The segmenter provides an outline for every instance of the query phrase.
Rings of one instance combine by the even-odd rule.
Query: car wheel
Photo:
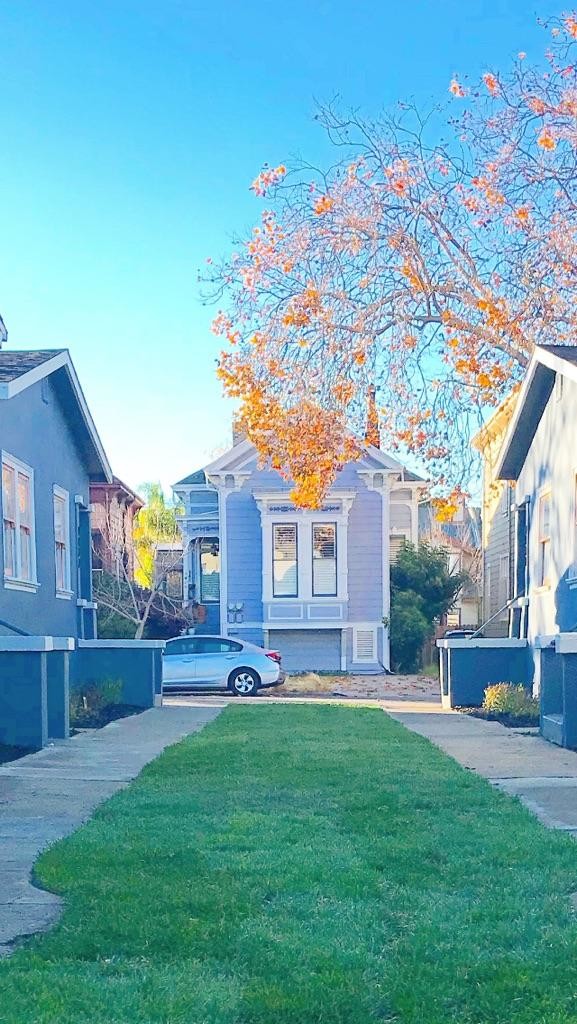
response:
[[[246,668],[242,668],[237,670],[230,676],[229,683],[230,688],[235,695],[244,697],[257,695],[260,680],[257,674],[251,670]]]

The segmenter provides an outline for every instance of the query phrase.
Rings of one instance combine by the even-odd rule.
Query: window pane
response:
[[[176,640],[171,642],[167,643],[166,647],[164,651],[164,656],[178,655],[182,655],[185,651],[185,647],[186,641],[182,640]]]
[[[58,590],[66,590],[68,582],[66,578],[66,551],[64,545],[57,543],[56,546],[55,556],[56,564],[56,586]]]
[[[20,525],[30,527],[30,480],[25,474],[18,472],[18,504]]]
[[[336,532],[335,524],[314,524],[313,529],[313,596],[335,596],[337,592]]]
[[[65,544],[65,505],[62,497],[55,495],[54,498],[54,521],[55,539],[57,543]]]
[[[15,476],[14,471],[10,466],[3,465],[2,470],[2,489],[3,515],[5,520],[15,521],[15,486]]]
[[[182,573],[178,570],[172,570],[166,573],[166,592],[167,596],[175,598],[181,598],[183,593],[182,582]]]
[[[295,524],[274,524],[273,529],[273,596],[298,596],[297,550],[297,528]]]
[[[20,530],[20,579],[25,580],[32,580],[31,569],[31,539],[29,530],[21,525]]]
[[[550,538],[550,508],[551,500],[549,495],[548,495],[541,498],[541,511],[540,532],[542,539]]]
[[[202,541],[201,546],[200,560],[201,582],[201,603],[205,603],[218,602],[220,598],[220,561],[219,544],[218,539],[208,539]]]
[[[4,572],[6,576],[14,577],[16,575],[15,552],[15,525],[5,518],[4,523],[3,537],[4,555]]]

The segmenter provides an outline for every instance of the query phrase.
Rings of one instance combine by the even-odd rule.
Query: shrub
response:
[[[396,592],[391,603],[390,630],[391,654],[392,663],[396,671],[408,673],[417,671],[423,645],[430,631],[430,626],[423,612],[423,599],[415,592],[409,590]]]
[[[538,722],[539,718],[539,701],[530,695],[528,691],[521,685],[505,683],[497,683],[486,688],[483,703],[483,709],[493,714],[506,716],[513,719],[523,719]]]
[[[72,692],[70,696],[70,725],[78,727],[88,726],[99,720],[104,710],[109,707],[120,703],[122,695],[122,681],[109,679],[98,683],[87,683]]]

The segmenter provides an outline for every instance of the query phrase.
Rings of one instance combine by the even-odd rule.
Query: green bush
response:
[[[430,626],[423,611],[423,600],[415,591],[408,590],[395,593],[391,606],[390,627],[391,659],[395,670],[404,673],[410,673],[418,670],[422,648],[430,632]]]
[[[70,724],[74,727],[88,726],[99,719],[105,709],[113,705],[120,704],[122,695],[122,681],[109,679],[98,683],[87,683],[72,692],[70,696]]]
[[[483,709],[493,714],[506,716],[513,719],[529,719],[537,723],[539,719],[539,701],[533,697],[522,685],[503,683],[497,683],[486,688],[483,703]]]

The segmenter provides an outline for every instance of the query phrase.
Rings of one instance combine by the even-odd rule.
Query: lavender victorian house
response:
[[[403,540],[418,541],[418,493],[424,482],[378,448],[364,444],[362,459],[344,466],[320,509],[312,511],[297,508],[290,499],[290,486],[276,472],[259,468],[255,448],[243,439],[219,459],[173,486],[183,510],[179,521],[183,536],[185,602],[198,602],[203,611],[199,631],[239,636],[258,644],[279,647],[288,670],[377,672],[390,665],[388,632],[390,563]]]

